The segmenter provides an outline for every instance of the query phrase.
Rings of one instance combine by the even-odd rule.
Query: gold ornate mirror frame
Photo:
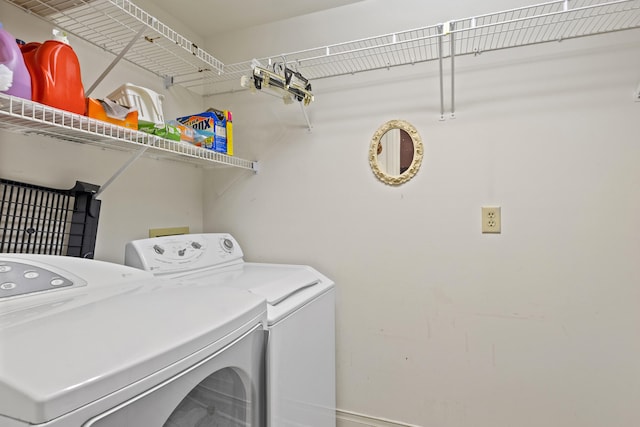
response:
[[[423,146],[421,138],[416,128],[408,122],[403,120],[392,120],[385,123],[377,129],[372,138],[369,153],[369,161],[372,171],[379,180],[389,185],[399,185],[406,182],[415,176],[421,166],[423,155]],[[407,132],[411,139],[413,144],[413,156],[410,164],[408,168],[398,175],[389,174],[379,163],[379,155],[382,150],[382,140],[384,135],[388,132],[395,129]]]

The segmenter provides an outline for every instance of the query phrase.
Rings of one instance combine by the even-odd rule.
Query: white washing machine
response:
[[[125,264],[152,272],[158,276],[194,280],[206,287],[226,287],[245,290],[249,293],[267,298],[267,322],[269,334],[267,346],[267,426],[274,427],[305,426],[316,427],[335,427],[335,295],[334,282],[309,266],[253,263],[243,261],[243,252],[235,239],[229,234],[192,234],[144,239],[131,242],[126,247]]]
[[[0,426],[105,427],[232,427],[264,426],[265,410],[265,383],[266,305],[264,297],[228,288],[205,287],[187,280],[166,280],[133,268],[93,260],[43,255],[0,255]]]

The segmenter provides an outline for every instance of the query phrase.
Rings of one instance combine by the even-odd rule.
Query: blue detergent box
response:
[[[227,153],[226,121],[224,113],[220,111],[208,111],[200,113],[177,118],[176,120],[183,125],[193,128],[202,139],[202,146],[217,152],[223,153]]]

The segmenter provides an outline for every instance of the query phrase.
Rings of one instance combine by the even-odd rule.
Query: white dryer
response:
[[[269,333],[267,345],[267,426],[274,427],[305,426],[316,427],[335,427],[335,290],[333,281],[309,266],[244,262],[243,252],[235,239],[227,233],[170,236],[131,241],[125,250],[125,264],[152,272],[158,276],[194,280],[206,287],[226,287],[244,290],[248,293],[267,298],[267,321]]]
[[[264,364],[266,305],[263,297],[232,289],[205,287],[187,280],[166,280],[133,268],[94,260],[43,255],[0,255],[0,427],[40,426],[63,427],[234,427],[263,426],[265,414],[264,390],[265,376]]]

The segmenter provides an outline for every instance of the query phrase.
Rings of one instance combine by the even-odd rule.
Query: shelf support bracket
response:
[[[136,161],[144,154],[148,147],[149,146],[142,146],[138,151],[133,154],[131,158],[116,171],[100,188],[93,197],[97,199],[117,178],[130,166]]]
[[[127,45],[109,65],[85,93],[85,96],[88,97],[93,91],[104,79],[131,48],[140,37],[147,26],[143,25],[140,29]]]
[[[303,115],[307,124],[308,130],[310,133],[312,130],[312,126],[306,110],[302,102],[299,102],[302,110]]]
[[[451,118],[455,118],[455,33],[453,32],[455,24],[451,22],[449,32],[450,46],[451,68],[450,72],[451,74]]]
[[[443,25],[439,25],[438,28],[439,33],[438,38],[438,51],[440,87],[440,120],[444,120],[444,94],[443,73],[443,51],[442,53],[443,45],[442,39],[443,37]]]

